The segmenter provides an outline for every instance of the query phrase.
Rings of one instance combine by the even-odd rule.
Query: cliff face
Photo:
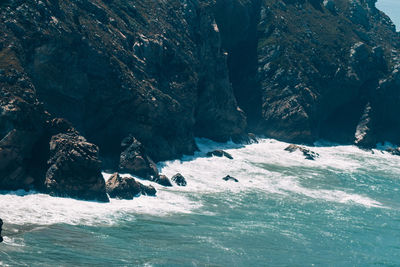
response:
[[[262,120],[260,124],[260,131],[270,136],[293,142],[312,142],[320,138],[342,142],[352,143],[355,139],[356,130],[365,111],[369,105],[374,113],[382,114],[379,107],[383,102],[391,114],[398,106],[382,99],[379,87],[380,79],[385,79],[395,68],[393,53],[399,48],[399,37],[388,17],[375,8],[375,1],[352,0],[322,1],[309,1],[264,1],[261,8],[261,15],[258,27],[258,73],[260,80],[262,96]],[[356,137],[360,144],[375,145],[377,141],[392,141],[398,144],[400,136],[385,136],[382,128],[374,132],[374,136]],[[397,120],[389,120],[387,124],[396,125]],[[393,89],[389,97],[397,97]],[[368,137],[374,141],[367,141]]]
[[[379,141],[390,141],[398,143],[400,139],[396,115],[399,88],[395,86],[397,68],[397,51],[399,47],[399,36],[389,18],[375,7],[375,1],[353,0],[257,0],[228,1],[220,0],[217,4],[216,15],[221,31],[224,47],[229,53],[228,59],[232,82],[238,102],[248,115],[252,130],[270,137],[291,142],[311,143],[321,138],[336,141],[350,143],[355,141],[360,145],[373,146]]]
[[[382,140],[400,143],[400,124],[396,115],[399,101],[399,37],[389,19],[375,8],[375,1],[353,0],[174,0],[167,1],[79,0],[37,0],[33,1],[7,0],[0,3],[0,141],[0,189],[43,187],[45,174],[50,165],[49,140],[74,126],[74,134],[82,136],[99,147],[104,167],[117,169],[121,142],[126,136],[134,136],[145,146],[149,156],[156,161],[174,158],[195,152],[194,136],[206,137],[217,141],[240,140],[247,129],[279,139],[294,142],[311,142],[321,138],[370,146]],[[69,120],[73,124],[63,128],[55,122],[57,117]],[[90,143],[69,145],[61,152],[67,154],[69,147],[89,147]],[[86,159],[83,155],[83,162],[96,162],[91,168],[98,172],[97,158]]]

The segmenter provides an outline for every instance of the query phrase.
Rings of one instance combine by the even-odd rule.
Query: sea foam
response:
[[[157,197],[141,196],[132,200],[121,200],[111,199],[111,203],[102,203],[82,201],[65,198],[59,198],[33,192],[26,193],[22,191],[0,193],[0,217],[7,223],[19,225],[33,224],[44,225],[62,223],[77,225],[85,225],[114,224],[121,218],[135,220],[135,216],[139,214],[147,214],[155,216],[163,216],[174,213],[183,213],[202,212],[201,207],[207,203],[201,203],[201,195],[208,194],[217,195],[222,192],[244,193],[256,190],[265,194],[267,198],[273,194],[279,194],[288,198],[300,196],[321,201],[326,201],[350,205],[360,205],[368,208],[373,207],[385,207],[385,205],[367,195],[357,194],[346,188],[334,187],[326,188],[312,185],[318,185],[329,178],[323,176],[326,171],[332,174],[355,173],[366,173],[370,170],[390,171],[395,176],[400,174],[400,158],[378,150],[372,151],[363,151],[354,146],[325,146],[318,144],[310,149],[320,154],[316,161],[306,160],[300,152],[289,153],[283,149],[289,144],[270,139],[261,139],[258,144],[238,145],[231,142],[221,144],[205,139],[196,139],[200,151],[193,156],[185,156],[179,160],[168,161],[158,164],[159,170],[170,178],[179,172],[186,178],[188,185],[184,187],[175,186],[171,188],[166,188],[152,182],[140,180],[145,184],[151,184],[157,188]],[[206,153],[215,149],[223,149],[232,155],[234,159],[211,157],[206,157]],[[238,183],[221,180],[228,174],[238,179]],[[109,178],[111,174],[103,173],[105,180]],[[221,197],[229,197],[229,194],[221,194]],[[204,214],[211,214],[205,210]]]

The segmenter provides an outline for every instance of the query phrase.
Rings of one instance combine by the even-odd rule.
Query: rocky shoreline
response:
[[[3,242],[3,238],[1,234],[2,233],[2,229],[3,223],[2,219],[0,219],[0,243]]]
[[[384,140],[400,145],[400,120],[398,116],[400,97],[400,37],[390,19],[375,7],[376,0],[248,0],[150,1],[96,0],[36,1],[8,0],[0,3],[0,190],[33,189],[53,195],[105,202],[109,201],[107,193],[130,191],[120,194],[124,198],[154,191],[134,180],[115,177],[108,188],[101,174],[102,169],[131,174],[167,186],[173,186],[170,179],[157,171],[156,162],[180,157],[184,154],[193,154],[197,149],[194,137],[203,137],[222,142],[230,140],[239,143],[254,142],[255,138],[250,132],[292,143],[310,144],[321,138],[342,143],[353,143],[364,148],[371,148]],[[287,151],[301,150],[309,160],[318,156],[300,147],[293,147]],[[187,183],[179,175],[171,180],[180,186]],[[215,150],[208,156],[231,156]]]

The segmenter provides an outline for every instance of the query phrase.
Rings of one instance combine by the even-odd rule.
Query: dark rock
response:
[[[396,148],[390,148],[386,149],[386,152],[388,152],[393,155],[400,156],[400,147]]]
[[[209,152],[205,155],[208,157],[214,157],[212,156],[221,157],[225,157],[229,159],[233,159],[233,157],[228,153],[222,150],[214,150],[216,151]]]
[[[387,123],[383,127],[374,123],[370,131],[377,138],[382,142],[380,134],[388,131],[400,133],[394,119],[397,109],[393,103],[399,100],[390,100],[396,93],[391,90],[377,90],[381,79],[387,78],[395,64],[395,57],[392,51],[399,51],[399,34],[395,32],[388,17],[374,7],[376,1],[348,0],[319,1],[285,1],[286,5],[285,9],[278,8],[278,1],[261,1],[261,9],[259,21],[257,25],[258,35],[256,50],[258,57],[257,77],[259,77],[261,95],[262,115],[257,133],[288,142],[312,144],[315,140],[322,139],[343,143],[353,143],[357,126],[368,102],[379,121],[390,117],[391,124]],[[397,142],[395,134],[386,134],[392,142]],[[393,116],[386,117],[384,109],[378,106],[390,106],[386,111]],[[317,7],[316,2],[323,3]],[[243,88],[245,95],[247,88]],[[377,101],[379,94],[381,101]],[[359,142],[360,146],[366,142]],[[340,47],[339,51],[334,47]],[[338,35],[342,36],[339,41]]]
[[[172,181],[173,181],[179,186],[186,186],[187,184],[186,179],[179,173],[178,173],[172,177]]]
[[[152,196],[156,196],[156,191],[154,187],[150,186],[146,186],[142,184],[137,181],[132,177],[121,177],[118,173],[114,173],[106,183],[106,188],[107,192],[111,198],[128,199],[128,200],[132,199],[140,194]]]
[[[122,178],[118,173],[114,173],[106,183],[106,191],[110,198],[131,199],[140,194],[141,192],[140,184],[132,177],[126,177]]]
[[[127,172],[134,175],[150,180],[155,181],[159,175],[156,164],[153,162],[147,154],[144,147],[137,139],[132,136],[129,136],[123,140],[121,144],[122,152],[120,156],[120,162],[119,167],[121,172]]]
[[[3,242],[3,238],[1,234],[2,233],[2,229],[3,223],[2,219],[0,219],[0,243]]]
[[[306,159],[310,160],[314,160],[319,157],[319,154],[308,149],[304,147],[292,144],[285,148],[285,151],[292,153],[298,150],[302,152]]]
[[[109,201],[106,192],[105,183],[101,173],[101,163],[98,158],[98,147],[86,141],[86,139],[74,133],[69,133],[65,134],[59,134],[52,137],[50,143],[50,158],[48,162],[50,166],[46,174],[45,186],[48,193],[55,196],[68,197],[72,197],[87,200],[95,200],[105,202]]]
[[[232,137],[232,141],[237,144],[249,144],[258,143],[258,141],[256,135],[252,133],[247,133],[249,134],[243,134],[238,136],[234,136]]]
[[[148,186],[141,184],[141,192],[143,195],[152,196],[156,196],[156,192],[157,192],[155,188],[151,185]]]
[[[157,182],[157,183],[166,187],[171,187],[173,186],[171,182],[168,177],[164,175],[160,175],[160,176],[156,178],[155,182]]]
[[[239,182],[237,179],[229,175],[225,176],[227,177],[221,178],[226,181],[230,181]]]

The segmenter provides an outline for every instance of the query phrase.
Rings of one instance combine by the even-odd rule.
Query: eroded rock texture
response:
[[[104,179],[101,173],[101,163],[98,157],[98,146],[87,142],[86,139],[76,133],[68,133],[66,134],[59,134],[52,137],[50,143],[50,159],[48,163],[50,166],[46,174],[45,189],[50,195],[65,197],[73,197],[86,200],[95,200],[107,202],[108,198],[106,194],[105,183]]]
[[[388,17],[376,9],[374,0],[172,0],[168,1],[80,0],[7,0],[0,4],[0,189],[6,190],[34,188],[60,195],[105,200],[105,186],[100,180],[100,168],[128,170],[135,174],[167,183],[153,168],[155,162],[193,153],[196,149],[194,136],[205,137],[218,141],[252,141],[245,133],[250,130],[263,135],[295,143],[311,143],[320,138],[372,148],[378,142],[385,141],[400,144],[399,102],[400,82],[399,35]],[[147,152],[145,158],[136,153],[132,142],[121,149],[121,143],[128,136],[134,136]]]

